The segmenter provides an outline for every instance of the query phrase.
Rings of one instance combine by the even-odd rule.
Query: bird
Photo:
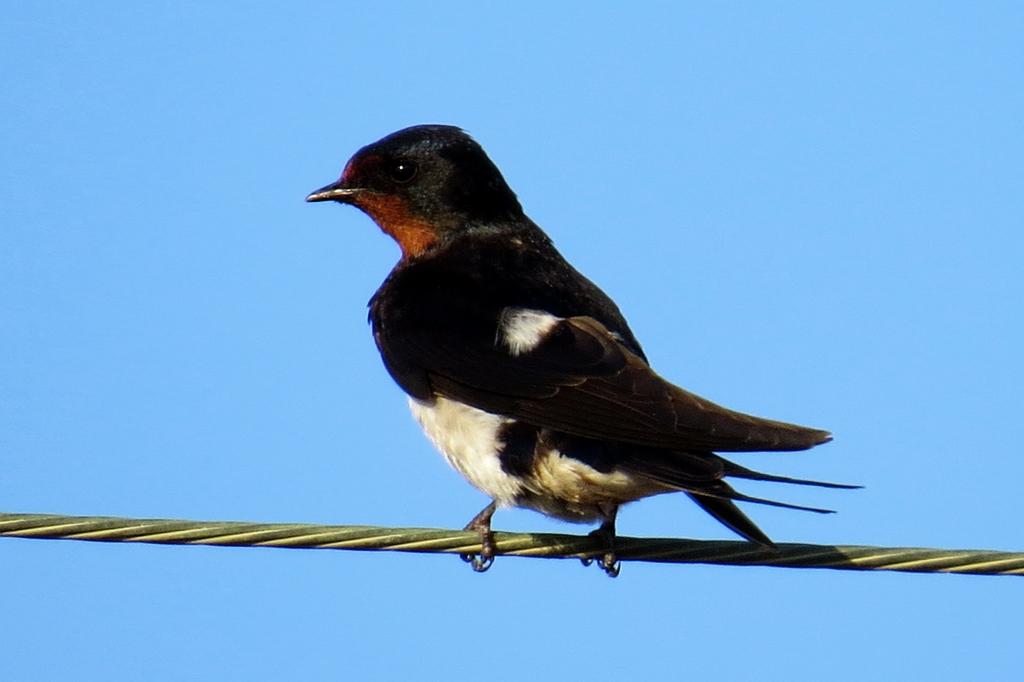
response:
[[[562,256],[546,233],[525,214],[515,193],[480,145],[460,127],[438,124],[407,127],[359,149],[347,162],[339,179],[307,195],[307,202],[337,202],[359,208],[399,245],[401,257],[369,302],[369,323],[385,368],[407,396],[413,416],[449,464],[492,501],[464,527],[480,534],[480,550],[463,556],[478,572],[489,569],[497,552],[491,524],[496,508],[523,507],[569,522],[600,524],[592,534],[605,549],[591,558],[611,577],[619,574],[615,525],[620,506],[654,495],[680,491],[725,526],[754,544],[774,550],[774,542],[734,503],[741,501],[826,513],[832,511],[748,496],[730,486],[727,477],[845,489],[855,486],[766,474],[734,463],[719,453],[805,450],[832,440],[828,431],[748,415],[721,406],[670,383],[655,372],[616,303]]]

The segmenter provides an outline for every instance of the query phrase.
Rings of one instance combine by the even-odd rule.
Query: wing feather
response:
[[[588,438],[603,439],[643,446],[684,450],[721,451],[802,450],[831,439],[828,432],[756,417],[730,410],[675,386],[658,376],[644,361],[621,344],[601,323],[589,317],[573,317],[560,320],[534,348],[514,356],[494,341],[494,334],[417,333],[409,330],[389,337],[385,347],[401,354],[405,363],[411,360],[423,370],[435,392],[485,410],[506,415],[540,426]]]

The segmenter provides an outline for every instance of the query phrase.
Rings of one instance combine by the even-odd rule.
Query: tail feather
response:
[[[710,453],[702,456],[696,453],[673,453],[673,457],[633,457],[626,466],[635,472],[667,486],[684,492],[707,513],[738,534],[750,541],[768,547],[775,547],[767,535],[736,506],[737,501],[824,514],[835,513],[834,510],[800,505],[747,495],[734,489],[722,479],[727,477],[843,489],[854,489],[862,486],[850,485],[773,475],[752,470]]]
[[[801,505],[747,495],[736,490],[723,481],[716,481],[709,484],[690,484],[668,483],[673,488],[685,492],[692,497],[694,495],[727,501],[739,501],[781,508],[825,514],[836,513],[835,510]]]
[[[834,510],[798,505],[746,495],[737,491],[722,481],[717,484],[701,490],[691,488],[685,490],[686,494],[706,512],[735,532],[753,542],[769,547],[775,547],[774,543],[735,505],[734,501],[741,501],[789,509],[827,514],[834,513]]]
[[[728,477],[838,489],[855,489],[861,486],[803,479],[764,473],[741,466],[711,452],[659,451],[630,449],[620,454],[618,466],[667,487],[684,492],[707,513],[732,530],[750,541],[769,547],[775,547],[770,539],[737,506],[734,502],[744,502],[818,513],[834,513],[833,510],[800,505],[747,495],[732,488],[724,479]]]
[[[730,500],[706,495],[687,492],[688,496],[705,511],[721,523],[748,540],[768,548],[775,548],[775,544]]]
[[[837,513],[830,509],[806,506],[783,502],[769,499],[746,495],[735,490],[728,486],[724,486],[729,492],[725,495],[717,495],[726,499],[753,503],[781,508],[825,514]]]
[[[784,483],[838,489],[860,489],[864,486],[820,481],[808,479],[803,479],[769,474],[749,469],[722,458],[724,475],[736,478]]]

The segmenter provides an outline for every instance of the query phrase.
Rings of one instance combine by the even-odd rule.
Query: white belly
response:
[[[410,410],[429,438],[451,466],[462,474],[471,484],[503,506],[510,506],[522,490],[522,484],[519,479],[511,476],[502,469],[498,453],[502,445],[498,437],[500,428],[511,421],[507,418],[493,414],[438,396],[431,404],[410,398]]]

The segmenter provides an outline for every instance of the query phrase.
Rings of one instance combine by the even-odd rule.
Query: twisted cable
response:
[[[4,513],[0,513],[0,536],[26,538],[163,544],[351,550],[382,550],[408,552],[470,554],[480,550],[480,536],[477,532],[442,529],[271,523],[224,522]],[[619,560],[667,563],[690,563],[854,570],[880,570],[926,573],[956,573],[990,575],[1024,575],[1024,552],[948,549],[779,543],[776,551],[739,541],[709,541],[682,539],[618,537],[615,545]],[[595,537],[560,534],[494,532],[498,555],[564,559],[593,557],[606,549]]]

